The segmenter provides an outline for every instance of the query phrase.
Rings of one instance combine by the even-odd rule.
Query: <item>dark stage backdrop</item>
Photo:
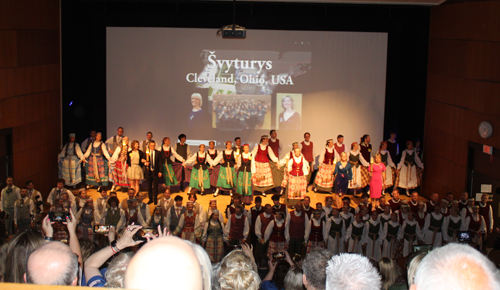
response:
[[[381,6],[318,4],[284,3],[259,3],[237,2],[236,11],[236,23],[247,28],[250,37],[252,30],[324,31],[388,32],[386,72],[381,71],[386,77],[383,133],[371,137],[377,141],[388,138],[389,131],[394,130],[398,131],[401,145],[405,140],[423,137],[429,22],[429,8],[418,6]],[[105,1],[62,1],[62,10],[63,128],[64,136],[71,131],[76,132],[78,141],[83,140],[93,128],[111,137],[115,132],[107,130],[106,101],[106,27],[158,27],[219,28],[232,22],[232,3],[222,2],[187,2],[167,1],[163,2]],[[141,122],[149,117],[133,112],[126,116]],[[276,113],[271,121],[276,126]],[[339,134],[341,130],[335,130],[331,135]],[[220,40],[231,42],[240,40]],[[155,139],[163,137],[155,135]]]

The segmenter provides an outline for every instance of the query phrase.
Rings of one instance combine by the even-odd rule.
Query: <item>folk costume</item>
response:
[[[407,149],[402,152],[401,160],[398,166],[399,174],[395,186],[407,189],[413,189],[421,185],[421,176],[424,166],[422,162],[419,157],[415,153],[414,149],[411,150]]]
[[[277,175],[277,171],[276,164],[279,161],[270,145],[258,144],[253,150],[251,154],[254,158],[251,159],[251,165],[252,179],[253,189],[257,191],[264,192],[267,190],[275,187],[276,182],[280,183],[276,185],[281,185],[281,180],[278,181],[273,174],[272,167],[273,167]]]
[[[86,182],[88,185],[101,186],[107,186],[109,181],[108,160],[111,158],[104,143],[100,141],[95,140],[89,147],[84,155],[85,160],[90,156],[87,163],[85,163],[86,175]]]
[[[65,185],[70,186],[75,186],[82,182],[81,169],[80,165],[83,154],[78,143],[74,142],[70,142],[65,144],[62,150],[58,155],[59,173],[59,178],[65,179]],[[70,137],[74,137],[74,134],[70,134]]]
[[[315,178],[314,185],[315,189],[327,192],[331,192],[333,187],[333,176],[335,168],[335,153],[333,145],[332,147],[327,147],[323,148],[322,152],[319,156],[319,162],[318,171]]]

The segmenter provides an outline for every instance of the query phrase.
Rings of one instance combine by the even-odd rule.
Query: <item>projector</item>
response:
[[[237,38],[241,39],[246,38],[246,30],[244,27],[238,26],[233,27],[232,25],[228,25],[228,26],[222,28],[222,38]]]

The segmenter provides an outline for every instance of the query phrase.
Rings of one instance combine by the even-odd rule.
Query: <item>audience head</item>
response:
[[[221,262],[219,262],[212,265],[211,278],[211,280],[212,290],[220,290],[220,286],[219,282],[220,274]]]
[[[205,249],[199,245],[186,240],[184,241],[189,245],[190,245],[196,256],[198,260],[202,275],[202,278],[203,290],[210,290],[211,288],[211,277],[212,265],[209,257]]]
[[[82,260],[84,264],[87,259],[89,257],[97,251],[97,246],[89,239],[81,238],[83,239],[79,239],[80,249],[81,249],[82,259]]]
[[[122,252],[112,259],[109,265],[105,274],[106,282],[105,287],[110,288],[124,288],[124,279],[127,268],[132,258],[133,254],[130,252]]]
[[[275,285],[278,289],[283,289],[284,287],[284,280],[286,275],[290,269],[290,264],[285,260],[278,260],[275,266],[274,273],[272,279]]]
[[[258,290],[261,280],[257,272],[257,265],[247,256],[246,256],[242,250],[233,250],[222,259],[219,279],[220,289],[225,290],[233,289],[234,290]]]
[[[326,289],[329,290],[356,290],[360,289],[367,290],[377,290],[381,289],[381,280],[377,271],[367,258],[358,254],[341,254],[335,256],[328,262],[328,266],[326,268]]]
[[[119,203],[119,201],[117,197],[115,196],[111,196],[108,200],[107,202],[110,207],[117,207]]]
[[[400,270],[396,263],[390,258],[386,257],[383,257],[378,263],[379,272],[381,276],[382,284],[382,289],[386,290],[391,286],[395,284],[400,274]]]
[[[470,246],[456,243],[451,243],[445,246],[435,249],[428,254],[422,261],[416,272],[414,284],[411,286],[411,290],[424,289],[440,289],[444,290],[449,289],[457,290],[464,289],[500,289],[500,276],[494,264],[485,256]]]
[[[168,289],[202,289],[202,275],[198,260],[196,255],[192,248],[184,241],[179,238],[171,236],[157,238],[145,244],[134,256],[130,262],[125,275],[125,280],[124,287],[132,289],[156,289],[165,288],[165,281],[168,281]]]
[[[10,265],[5,269],[4,282],[17,283],[24,283],[24,275],[26,272],[26,261],[32,252],[44,244],[44,239],[39,233],[31,231],[22,231],[18,233],[10,240],[5,261],[5,265]]]
[[[289,270],[284,279],[283,288],[287,290],[303,290],[305,289],[303,283],[303,271],[301,267],[295,266]]]
[[[413,252],[408,256],[406,264],[407,268],[407,277],[408,287],[410,287],[413,283],[414,285],[414,280],[416,272],[420,264],[423,259],[427,254],[428,253],[421,253]]]
[[[0,283],[3,282],[4,282],[4,278],[6,267],[6,263],[5,263],[8,251],[8,249],[9,245],[7,240],[2,238],[0,240]]]
[[[327,280],[326,269],[328,262],[332,256],[329,250],[323,249],[320,250],[316,250],[309,253],[304,260],[302,265],[304,274],[303,275],[303,283],[306,289],[311,290],[311,289],[320,290],[325,289],[326,281]]]
[[[68,245],[60,242],[49,242],[41,246],[32,253],[27,260],[27,267],[25,277],[26,283],[44,285],[61,285],[76,286],[78,281],[78,258]]]

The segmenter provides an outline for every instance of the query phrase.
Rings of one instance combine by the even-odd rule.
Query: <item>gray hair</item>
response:
[[[199,245],[191,242],[187,240],[185,240],[186,243],[191,246],[199,262],[202,275],[203,290],[210,290],[211,288],[211,281],[212,265],[209,257],[205,249]]]
[[[61,242],[50,242],[41,246],[28,257],[27,263],[26,282],[30,284],[51,285],[72,285],[73,282],[78,275],[78,258],[67,245]],[[46,259],[47,257],[51,257],[51,259],[55,259],[62,264],[61,267],[65,271],[48,273],[46,269],[30,269],[33,263],[40,263],[35,259]]]
[[[130,252],[122,252],[114,258],[109,264],[108,268],[105,274],[106,283],[105,287],[110,288],[124,288],[124,280],[126,271],[129,264],[134,254]]]
[[[307,284],[311,286],[315,289],[320,290],[325,289],[326,279],[326,269],[328,261],[332,256],[331,252],[325,249],[318,249],[320,250],[315,250],[309,253],[304,260],[302,265],[303,271],[307,281]]]
[[[295,266],[289,270],[284,279],[284,289],[289,290],[302,290],[304,289],[303,280],[303,271],[301,267]]]
[[[219,262],[212,265],[211,280],[212,286],[212,290],[220,290],[219,278],[221,266],[221,262]]]
[[[193,93],[191,96],[192,99],[193,97],[199,99],[200,103],[200,107],[202,107],[202,104],[203,102],[201,94],[197,93]]]
[[[377,290],[381,289],[381,278],[374,266],[370,263],[369,259],[358,254],[341,254],[335,256],[329,261],[326,270],[326,274],[327,278],[326,287],[327,290],[355,290],[359,289],[368,290]]]
[[[258,290],[261,280],[257,272],[257,267],[254,261],[241,250],[233,250],[222,259],[219,278],[220,289],[227,290],[231,289],[234,290]]]
[[[413,283],[414,285],[414,280],[416,272],[421,262],[425,257],[428,254],[426,253],[420,253],[412,259],[408,266],[407,273],[408,287],[410,287]]]
[[[494,264],[478,251],[467,245],[451,243],[443,247],[438,248],[430,252],[423,260],[417,270],[415,278],[415,283],[418,289],[451,289],[455,290],[464,289],[491,289],[496,290],[500,289],[500,276]],[[471,275],[463,275],[468,272]]]

